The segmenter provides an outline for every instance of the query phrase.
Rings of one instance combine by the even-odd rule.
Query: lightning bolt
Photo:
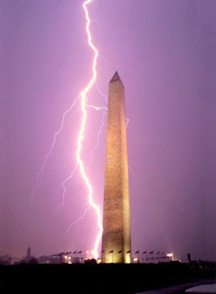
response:
[[[80,94],[81,98],[81,108],[82,116],[80,130],[78,136],[77,144],[76,157],[79,169],[88,191],[88,202],[90,206],[94,209],[97,216],[97,223],[99,231],[96,238],[93,251],[92,251],[94,258],[98,259],[98,250],[99,244],[102,234],[103,229],[102,224],[102,217],[101,213],[100,208],[95,202],[93,198],[93,189],[91,184],[89,178],[86,173],[84,164],[81,155],[82,145],[84,138],[85,129],[87,117],[86,103],[87,101],[87,94],[92,88],[96,81],[97,75],[96,67],[97,63],[98,55],[98,51],[92,42],[92,38],[90,30],[91,18],[90,20],[89,13],[87,7],[93,0],[86,0],[83,4],[83,8],[85,13],[86,23],[86,31],[88,39],[88,43],[94,53],[92,68],[92,77],[87,86],[82,90]]]
[[[92,105],[87,105],[87,95],[94,85],[96,85],[99,92],[105,97],[106,97],[101,91],[99,87],[96,82],[97,74],[96,68],[98,56],[98,51],[92,42],[92,38],[90,30],[91,20],[89,16],[89,12],[87,6],[94,0],[85,0],[82,6],[85,14],[86,24],[86,28],[85,26],[88,42],[88,44],[92,50],[94,54],[92,66],[92,77],[87,85],[80,93],[80,94],[74,101],[68,109],[64,112],[60,126],[56,133],[54,134],[52,143],[50,148],[47,154],[46,154],[44,162],[38,174],[37,179],[33,187],[30,201],[29,212],[29,216],[31,211],[32,205],[36,190],[41,184],[43,177],[44,171],[49,158],[56,144],[58,135],[60,134],[63,129],[65,125],[65,118],[71,111],[80,99],[81,115],[82,113],[80,129],[78,133],[76,155],[76,164],[74,168],[69,177],[66,178],[62,184],[63,192],[62,199],[62,203],[58,207],[54,209],[53,213],[64,205],[65,196],[66,192],[66,185],[68,181],[72,179],[73,176],[77,169],[79,169],[82,178],[85,183],[88,193],[87,192],[88,204],[88,208],[85,209],[83,214],[75,221],[71,224],[67,231],[67,232],[76,224],[85,217],[85,215],[90,208],[94,209],[97,217],[97,221],[98,231],[92,252],[93,257],[97,259],[99,254],[99,245],[101,238],[103,229],[102,224],[102,216],[100,208],[95,202],[93,196],[93,189],[90,181],[87,175],[85,166],[83,162],[81,154],[84,137],[87,118],[87,108],[92,108],[95,110],[107,110],[107,107],[100,107]],[[97,143],[91,152],[91,157],[93,151],[98,147],[99,143],[99,137],[101,133],[104,123],[104,113],[102,122],[97,138]]]
[[[72,223],[69,227],[66,232],[66,234],[71,230],[74,225],[75,225],[84,218],[87,212],[90,208],[90,206],[88,206],[77,220]]]
[[[59,209],[64,206],[65,202],[66,189],[66,185],[68,181],[72,179],[74,174],[77,170],[77,163],[69,176],[62,182],[63,195],[62,193],[62,202],[59,206],[54,209],[50,215],[51,218],[55,212]]]
[[[38,174],[37,179],[32,189],[31,197],[30,202],[28,216],[30,216],[33,202],[36,190],[41,184],[43,177],[44,171],[49,158],[51,155],[54,148],[56,144],[58,135],[60,134],[63,129],[65,125],[65,119],[66,117],[71,111],[74,107],[79,99],[80,99],[80,94],[74,101],[71,105],[64,113],[62,117],[61,123],[59,128],[55,134],[54,134],[52,143],[50,148],[48,152],[45,157],[44,162]]]
[[[128,128],[129,123],[130,119],[128,119],[130,118],[126,119],[126,128]]]
[[[100,110],[107,110],[107,107],[101,107],[93,105],[86,104],[86,107],[91,108],[92,108],[97,111]]]
[[[102,96],[106,99],[106,103],[108,103],[108,98],[101,90],[97,82],[95,82],[95,84],[97,88],[97,89],[101,96]]]
[[[71,180],[77,170],[78,165],[76,164],[70,175],[63,181],[61,185],[63,190],[62,199],[62,203],[54,209],[50,215],[51,218],[55,212],[56,211],[62,207],[63,207],[65,203],[66,187],[67,182]],[[93,154],[95,150],[99,147],[99,138],[102,132],[105,122],[105,115],[107,115],[107,112],[104,112],[102,118],[101,124],[96,138],[96,144],[92,150],[90,152],[90,161],[86,169],[87,170],[88,170],[92,163],[93,159]],[[107,110],[107,107],[100,107],[93,105],[87,105],[86,103],[86,107],[91,108],[97,111],[100,110]],[[76,224],[85,217],[85,213],[84,216],[78,219],[74,224]]]
[[[136,175],[134,171],[131,167],[132,166],[128,166],[129,170],[133,175],[135,183],[139,189],[140,187],[140,186],[137,181],[136,179]]]

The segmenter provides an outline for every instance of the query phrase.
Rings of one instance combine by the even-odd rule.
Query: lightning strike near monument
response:
[[[82,7],[84,11],[86,22],[86,27],[85,27],[87,38],[88,44],[90,48],[94,53],[92,65],[92,76],[86,87],[81,91],[79,95],[74,101],[68,109],[64,112],[60,126],[58,130],[54,135],[52,144],[46,156],[42,167],[38,175],[36,182],[33,187],[30,201],[29,214],[30,215],[31,210],[36,188],[41,185],[42,180],[44,171],[48,160],[51,155],[53,150],[56,143],[57,137],[63,129],[65,121],[67,115],[74,107],[79,99],[80,103],[81,117],[81,122],[79,130],[77,139],[76,158],[76,164],[70,175],[63,181],[62,186],[63,190],[62,203],[52,211],[54,212],[63,206],[65,202],[65,198],[66,190],[65,184],[72,178],[77,169],[79,169],[82,178],[86,186],[87,190],[87,197],[89,206],[79,218],[73,222],[67,230],[67,232],[76,224],[83,219],[86,213],[90,207],[94,209],[97,217],[97,221],[98,231],[95,242],[93,250],[91,250],[93,257],[97,259],[99,255],[99,242],[100,244],[103,229],[102,224],[102,216],[100,208],[94,200],[93,193],[93,188],[90,181],[86,171],[88,169],[88,165],[87,168],[84,163],[81,155],[85,133],[85,129],[87,120],[87,108],[91,108],[97,111],[100,110],[107,110],[107,107],[99,107],[95,105],[87,105],[87,95],[94,85],[99,89],[96,83],[97,73],[96,69],[98,56],[98,51],[92,41],[92,36],[90,30],[91,20],[87,6],[94,0],[87,0],[83,2]],[[104,123],[104,114],[103,116],[102,123],[99,130],[98,134],[96,138],[97,141],[95,146],[90,153],[91,157],[90,165],[92,160],[92,154],[99,145],[99,137],[103,127]]]
[[[81,91],[81,106],[82,116],[81,125],[79,133],[77,142],[77,146],[76,157],[80,172],[83,179],[86,185],[88,192],[88,199],[89,205],[95,210],[98,219],[97,223],[99,230],[95,243],[93,253],[93,255],[97,260],[98,256],[98,249],[99,243],[101,239],[101,235],[103,230],[102,225],[102,217],[101,213],[100,208],[95,202],[93,196],[93,189],[89,179],[86,173],[85,168],[83,161],[81,157],[82,145],[84,139],[84,135],[87,117],[86,105],[87,99],[87,94],[96,82],[97,73],[96,68],[98,55],[98,51],[92,42],[92,37],[90,31],[90,27],[91,21],[89,15],[88,8],[87,10],[87,5],[92,2],[92,0],[88,0],[84,2],[83,6],[87,23],[86,26],[86,31],[88,38],[88,43],[91,48],[94,52],[94,55],[92,69],[93,75],[87,86]]]
[[[38,175],[37,180],[33,188],[30,204],[30,211],[36,188],[41,185],[43,174],[48,160],[51,155],[56,143],[57,137],[64,128],[65,118],[78,102],[80,103],[81,119],[80,125],[77,137],[76,152],[75,151],[76,163],[70,175],[63,181],[62,186],[63,191],[61,204],[52,211],[51,215],[65,204],[66,188],[66,183],[73,178],[75,172],[79,171],[87,191],[87,202],[88,206],[80,216],[76,220],[71,223],[66,232],[68,233],[72,227],[82,220],[90,208],[94,210],[97,217],[97,232],[93,250],[90,252],[95,259],[99,258],[100,252],[99,247],[103,233],[102,244],[102,262],[107,263],[113,262],[116,263],[131,263],[131,257],[130,213],[128,177],[127,142],[126,134],[127,122],[125,114],[125,106],[124,87],[117,71],[110,82],[109,87],[108,108],[89,104],[87,96],[95,84],[100,94],[104,95],[99,89],[96,81],[97,77],[97,62],[99,54],[97,49],[93,43],[90,29],[91,21],[88,9],[88,5],[94,0],[85,0],[82,6],[85,15],[86,27],[85,27],[88,45],[93,52],[92,71],[92,76],[86,87],[83,88],[78,96],[67,110],[64,112],[60,126],[54,135],[51,147],[45,158],[44,163]],[[99,138],[102,130],[108,109],[107,128],[106,151],[105,174],[104,201],[104,208],[103,221],[101,210],[99,206],[94,199],[93,187],[88,176],[87,171],[93,160],[93,152],[99,147]],[[90,161],[88,165],[85,164],[82,157],[82,153],[85,135],[87,120],[87,109],[100,110],[104,110],[101,124],[96,139],[96,145],[90,152]]]

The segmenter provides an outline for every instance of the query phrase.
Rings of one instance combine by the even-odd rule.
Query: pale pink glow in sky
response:
[[[173,252],[175,257],[185,260],[189,252],[192,259],[216,260],[215,210],[216,204],[216,134],[216,104],[215,100],[216,90],[216,29],[215,18],[216,4],[214,0],[154,0],[117,0],[69,1],[49,0],[43,1],[7,0],[0,3],[1,12],[0,25],[0,46],[1,64],[0,68],[1,92],[0,117],[1,123],[0,140],[0,255],[25,256],[27,246],[31,246],[33,255],[37,256],[67,251],[93,250],[100,247],[99,242],[94,246],[99,230],[97,212],[92,208],[81,212],[81,208],[87,204],[88,190],[81,175],[83,170],[92,189],[93,200],[101,210],[103,206],[106,120],[108,83],[117,69],[125,86],[126,100],[126,114],[129,121],[127,130],[128,138],[129,181],[131,214],[132,250]],[[85,11],[82,3],[86,3],[92,22],[91,27],[92,40],[87,40]],[[65,185],[66,192],[63,197],[63,184],[77,164],[77,155],[81,165]],[[71,111],[65,115],[62,125],[62,116],[82,91],[82,93]],[[88,41],[92,41],[100,54],[96,59],[96,51],[90,47]],[[77,154],[77,138],[81,129],[79,149]],[[93,61],[97,64],[97,84]],[[30,198],[32,200],[31,213],[28,215]],[[54,137],[60,126],[63,126],[60,133]],[[84,215],[84,219],[69,227]],[[54,139],[55,146],[48,155]],[[41,170],[46,159],[46,168]],[[91,106],[101,107],[98,111]]]

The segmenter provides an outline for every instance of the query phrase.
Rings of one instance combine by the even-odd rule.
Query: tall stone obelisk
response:
[[[124,86],[117,72],[116,72],[110,82],[109,87],[108,110],[107,135],[106,140],[106,151],[105,174],[104,202],[103,219],[102,253],[102,262],[107,263],[131,263],[131,244],[130,221],[129,185],[128,184],[128,169],[127,146],[126,127],[125,104]]]

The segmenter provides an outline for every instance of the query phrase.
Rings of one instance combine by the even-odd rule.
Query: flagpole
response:
[[[154,262],[154,251],[153,250],[150,252],[148,253],[152,255],[153,253],[153,258],[151,257],[151,259],[152,261],[152,258]],[[151,262],[150,260],[150,264]]]
[[[143,253],[142,251],[142,254],[145,254],[145,263],[147,263],[147,251],[146,249]],[[142,260],[144,260],[143,258]],[[144,263],[144,262],[143,261],[143,263]]]

